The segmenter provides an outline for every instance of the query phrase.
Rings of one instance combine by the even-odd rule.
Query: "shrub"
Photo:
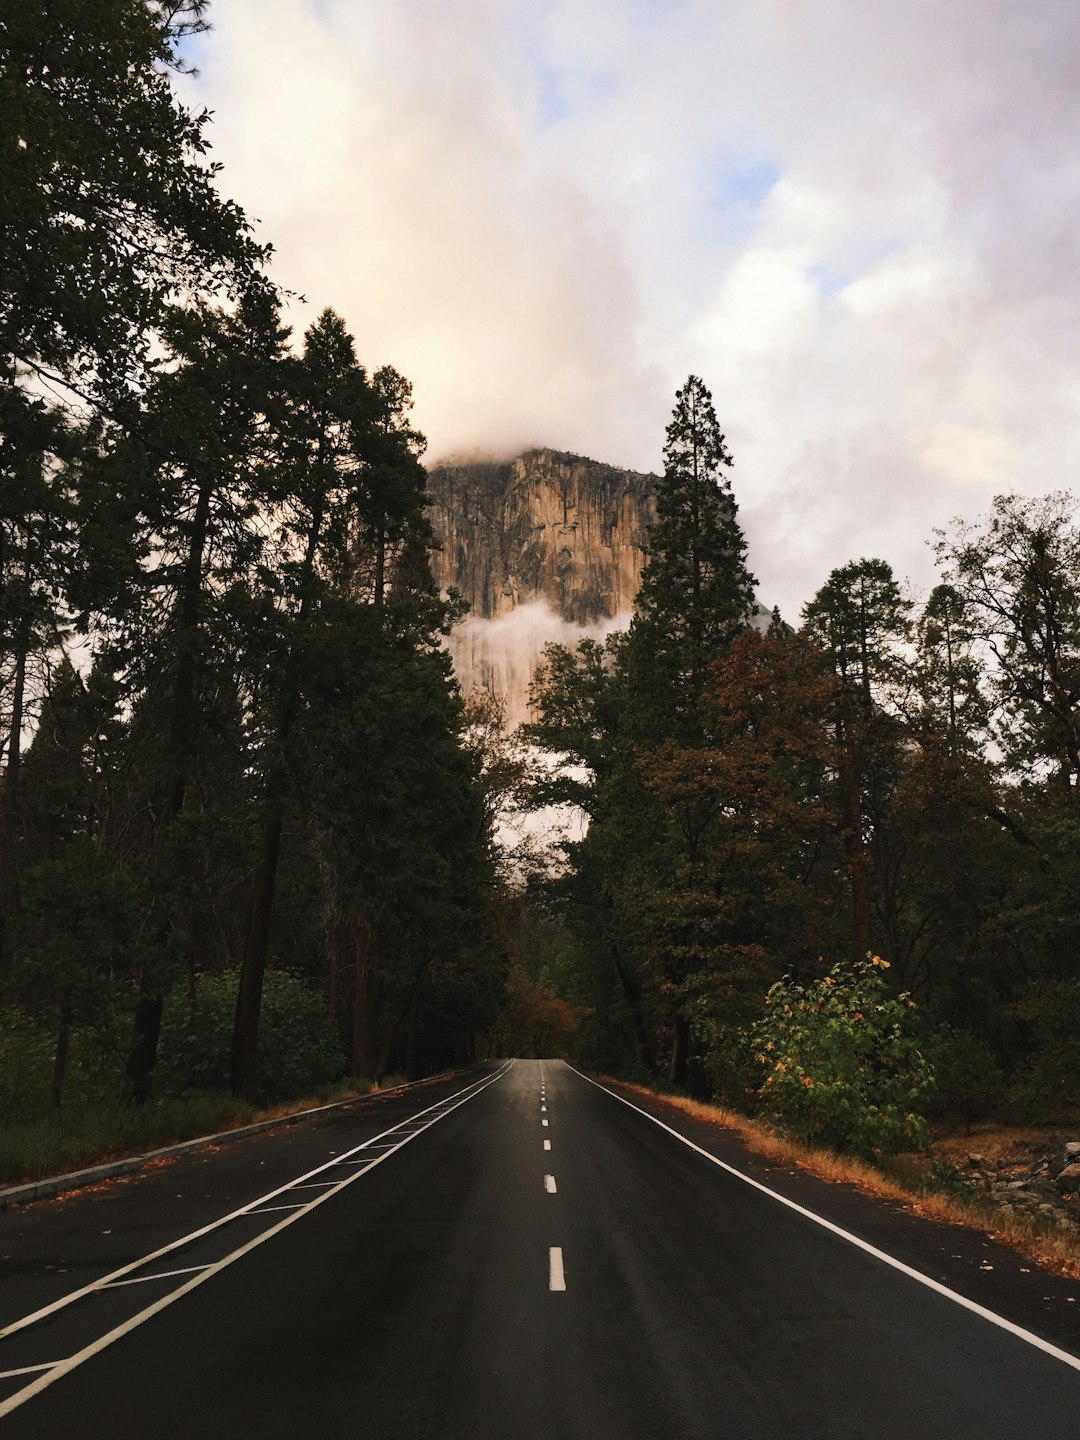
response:
[[[313,993],[301,978],[287,971],[271,971],[265,975],[257,1055],[259,1099],[270,1101],[284,1100],[308,1093],[343,1074],[344,1057],[324,1000]],[[163,1019],[156,1082],[164,1091],[184,1095],[196,1091],[225,1092],[229,1087],[229,1068],[238,981],[236,971],[226,971],[200,978],[194,1008],[184,993],[176,990],[168,998]]]
[[[924,1045],[924,1050],[934,1075],[928,1106],[935,1115],[962,1120],[969,1131],[972,1123],[989,1115],[1001,1101],[1004,1091],[1002,1074],[987,1046],[966,1032],[945,1025]]]
[[[869,955],[865,961],[837,963],[824,977],[803,986],[786,977],[770,988],[764,1014],[751,1030],[755,1057],[766,1073],[758,1091],[762,1110],[784,1124],[803,1142],[827,1145],[871,1160],[927,1144],[925,1113],[932,1079],[931,1069],[916,1044],[914,1003],[907,994],[889,995],[885,974],[887,961]]]
[[[1031,1056],[1012,1087],[1013,1097],[1027,1114],[1033,1117],[1056,1118],[1080,1098],[1080,980],[1051,979],[1031,983],[1013,1008],[1030,1033]]]

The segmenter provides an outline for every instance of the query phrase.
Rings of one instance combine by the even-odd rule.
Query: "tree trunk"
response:
[[[279,756],[274,764],[271,776],[260,858],[256,873],[241,968],[233,1035],[230,1075],[231,1087],[234,1093],[248,1100],[254,1099],[257,1081],[257,1048],[259,1021],[284,813],[285,781],[284,766]]]
[[[241,968],[231,1056],[231,1085],[233,1092],[249,1100],[254,1097],[256,1081],[256,1055],[261,1002],[288,785],[286,756],[294,725],[299,695],[299,658],[295,635],[289,653],[275,746],[268,777],[260,859],[256,871]],[[301,598],[297,622],[301,632],[309,613],[323,513],[322,503],[314,507],[306,544],[301,584]]]
[[[51,1085],[51,1102],[54,1110],[59,1111],[61,1107],[63,1087],[68,1063],[72,1014],[71,991],[70,987],[65,987],[61,1000],[61,1009]]]
[[[670,1083],[680,1088],[686,1088],[688,1069],[690,1033],[689,1024],[685,1017],[677,1015],[674,1020],[672,1053],[669,1074]]]
[[[370,951],[367,925],[362,915],[356,915],[354,936],[354,997],[351,1073],[355,1078],[365,1078],[375,1081],[378,1076],[377,1028],[378,1016],[377,973]]]
[[[854,955],[856,960],[864,960],[872,945],[870,921],[870,886],[862,833],[862,809],[857,767],[844,728],[837,725],[837,742],[841,789],[841,834],[851,887]]]
[[[418,1015],[420,988],[418,984],[413,992],[408,1012],[405,1057],[405,1072],[407,1080],[412,1081],[417,1078],[417,1059]]]
[[[18,796],[18,781],[21,758],[21,735],[24,719],[28,637],[24,636],[19,646],[14,677],[11,724],[0,804],[0,976],[6,972],[10,956],[12,929],[18,906],[15,859],[16,849],[15,842]]]
[[[634,1035],[635,1047],[639,1064],[647,1071],[653,1071],[652,1052],[642,1010],[640,988],[624,967],[616,949],[612,946],[611,955],[620,981],[630,1014]]]
[[[155,985],[148,972],[144,971],[142,978],[142,991],[136,1003],[133,1020],[133,1036],[126,1069],[126,1096],[137,1105],[143,1104],[150,1097],[152,1072],[156,1061],[164,998],[159,987]]]
[[[173,772],[160,820],[160,831],[164,836],[183,812],[186,799],[196,723],[196,646],[201,607],[204,560],[209,530],[213,483],[208,479],[200,485],[176,611],[178,630],[175,691],[171,719],[171,748]],[[126,1094],[135,1104],[142,1104],[150,1097],[153,1071],[156,1063],[164,998],[161,977],[155,974],[151,963],[140,976],[140,996],[135,1006],[132,1043],[127,1064]],[[162,918],[157,937],[156,950],[164,952],[173,924],[167,914]]]

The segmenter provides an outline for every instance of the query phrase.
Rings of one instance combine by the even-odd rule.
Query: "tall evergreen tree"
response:
[[[804,632],[816,643],[839,681],[833,718],[839,797],[839,827],[845,848],[851,893],[854,956],[863,960],[872,947],[871,888],[866,842],[872,816],[879,821],[893,782],[899,740],[893,713],[886,706],[907,674],[896,646],[909,635],[908,613],[911,605],[903,597],[890,567],[884,560],[865,558],[836,569],[803,611]]]
[[[678,393],[664,448],[664,474],[656,495],[657,520],[651,529],[626,659],[637,696],[632,712],[642,729],[641,738],[654,743],[699,735],[698,703],[707,684],[710,664],[724,653],[753,614],[755,581],[745,565],[746,547],[727,470],[733,463],[718,422],[710,393],[698,377],[691,375]]]

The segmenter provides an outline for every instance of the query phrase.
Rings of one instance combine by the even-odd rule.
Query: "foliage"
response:
[[[992,515],[979,527],[958,520],[950,532],[938,532],[936,553],[947,580],[961,598],[971,633],[980,640],[991,663],[990,678],[996,703],[992,730],[1011,767],[1019,774],[1049,775],[1066,800],[1073,801],[1080,781],[1080,529],[1075,522],[1076,498],[1067,491],[1030,499],[1013,496],[997,496]]]
[[[1001,1102],[1004,1092],[1004,1077],[989,1047],[968,1033],[945,1024],[923,1043],[922,1049],[934,1076],[928,1104],[930,1112],[953,1120],[961,1119],[968,1128],[976,1121],[986,1118]]]
[[[1072,976],[1062,979],[1042,979],[1029,985],[1015,1003],[1016,1014],[1029,1031],[1031,1038],[1030,1058],[1017,1075],[1013,1086],[1015,1097],[1029,1113],[1056,1118],[1065,1106],[1075,1103],[1080,1096],[1080,1086],[1077,1081],[1080,1068],[1080,980]]]
[[[677,396],[664,447],[664,474],[656,495],[657,519],[649,534],[647,555],[626,650],[628,713],[637,741],[694,739],[697,733],[696,706],[707,683],[708,669],[748,623],[753,607],[754,580],[745,566],[746,543],[737,520],[737,507],[725,471],[733,462],[717,420],[710,393],[698,377],[691,375]]]
[[[918,1046],[913,1002],[908,994],[890,995],[885,974],[888,963],[875,956],[860,962],[838,962],[821,978],[800,985],[787,977],[770,988],[764,1013],[752,1029],[752,1047],[765,1074],[758,1093],[762,1108],[807,1142],[831,1146],[869,1160],[926,1144],[925,1110],[934,1077]]]
[[[511,967],[506,984],[505,1031],[504,1044],[508,1053],[539,1057],[556,1056],[565,1052],[575,1029],[575,1017],[570,1007],[557,996],[543,977],[532,980],[521,964]]]
[[[344,1058],[325,1003],[300,977],[285,971],[270,971],[265,978],[258,1056],[258,1094],[263,1101],[275,1101],[306,1094],[343,1074]],[[163,1018],[158,1080],[164,1090],[182,1097],[196,1091],[225,1092],[229,1087],[229,1067],[237,978],[235,972],[226,971],[199,979],[194,1001],[178,989],[169,994]]]

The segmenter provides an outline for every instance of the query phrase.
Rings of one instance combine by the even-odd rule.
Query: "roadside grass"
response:
[[[801,1169],[830,1183],[847,1184],[873,1196],[899,1204],[923,1218],[978,1230],[1053,1272],[1070,1279],[1080,1279],[1080,1240],[1058,1229],[1052,1220],[1039,1215],[1012,1214],[1006,1218],[972,1187],[965,1186],[961,1173],[953,1166],[946,1153],[925,1155],[905,1154],[885,1162],[882,1169],[831,1150],[804,1146],[737,1112],[609,1077],[603,1079],[645,1098],[658,1099],[696,1120],[736,1133],[752,1152],[775,1164]]]
[[[163,1097],[138,1108],[121,1101],[97,1100],[29,1120],[0,1124],[0,1188],[64,1174],[114,1160],[137,1156],[148,1151],[264,1121],[286,1118],[300,1111],[395,1090],[409,1082],[403,1074],[386,1075],[380,1085],[348,1077],[324,1085],[309,1094],[260,1108],[229,1094],[198,1092],[185,1097]]]
[[[0,1186],[8,1186],[61,1174],[266,1120],[282,1118],[301,1110],[365,1095],[373,1088],[366,1082],[343,1080],[320,1088],[312,1094],[261,1108],[230,1095],[199,1092],[183,1098],[163,1097],[138,1107],[119,1101],[96,1100],[91,1104],[65,1106],[61,1111],[32,1119],[0,1125]],[[389,1078],[382,1088],[391,1088]]]

